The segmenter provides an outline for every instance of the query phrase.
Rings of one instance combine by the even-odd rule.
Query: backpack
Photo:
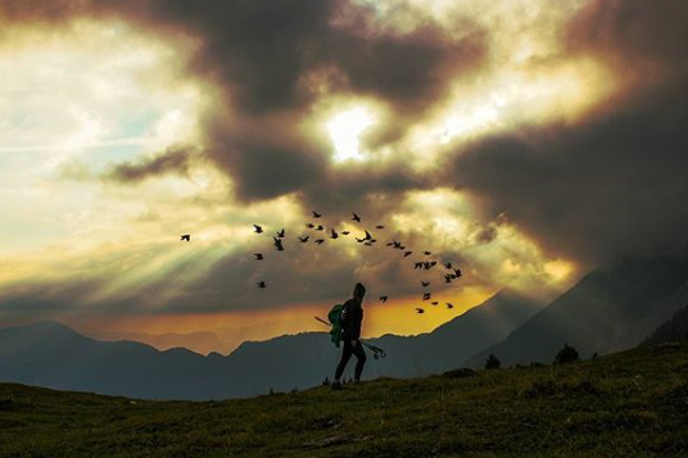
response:
[[[329,333],[330,334],[332,343],[339,349],[342,333],[342,324],[341,320],[344,309],[344,304],[338,304],[333,306],[328,315],[328,320],[332,326],[332,328]]]

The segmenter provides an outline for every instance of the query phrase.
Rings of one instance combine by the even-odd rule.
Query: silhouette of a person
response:
[[[360,379],[366,360],[366,355],[363,346],[360,341],[360,336],[363,317],[363,311],[362,304],[366,291],[364,284],[356,283],[353,293],[353,297],[347,300],[344,305],[340,318],[340,323],[342,328],[343,350],[341,359],[336,369],[335,375],[332,387],[336,389],[341,387],[341,377],[352,355],[355,355],[357,359],[354,376],[354,383],[359,383]]]

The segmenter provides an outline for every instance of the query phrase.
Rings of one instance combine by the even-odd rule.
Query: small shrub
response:
[[[576,349],[572,347],[567,344],[565,344],[558,352],[555,358],[554,364],[564,364],[579,361],[580,357]]]
[[[485,363],[485,364],[484,368],[487,370],[498,369],[501,367],[501,362],[494,354],[490,354]]]

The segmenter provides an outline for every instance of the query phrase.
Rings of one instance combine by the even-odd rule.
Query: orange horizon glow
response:
[[[188,334],[186,347],[203,355],[214,351],[224,354],[230,353],[244,341],[264,341],[283,335],[291,335],[306,332],[326,332],[328,328],[314,319],[315,315],[325,319],[331,305],[325,304],[307,304],[282,309],[198,314],[177,314],[98,317],[81,314],[63,315],[57,320],[81,333],[98,339],[100,334],[109,336],[105,340],[120,340],[111,336],[134,334],[149,334],[151,338],[146,339],[143,335],[139,340],[161,350],[168,349],[176,345],[160,345],[153,337],[170,333],[177,334]],[[446,291],[432,297],[441,303],[435,307],[415,296],[389,300],[385,305],[370,296],[364,302],[365,316],[362,333],[363,338],[373,338],[388,334],[407,336],[428,333],[483,302],[497,292],[492,290],[469,287],[456,294]],[[195,339],[193,333],[211,332],[217,334],[220,346],[211,345],[199,338]],[[428,313],[417,315],[414,307],[424,307]],[[455,306],[451,310],[446,308],[445,302],[450,302]]]

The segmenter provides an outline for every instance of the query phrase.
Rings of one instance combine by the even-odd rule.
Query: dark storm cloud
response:
[[[597,16],[588,17],[588,25],[597,31],[599,20],[608,25],[598,51],[604,54],[614,53],[622,60],[638,65],[628,71],[641,71],[649,59],[663,67],[665,77],[662,84],[648,84],[643,78],[631,88],[625,100],[614,100],[615,105],[605,107],[602,114],[574,126],[534,129],[517,134],[484,140],[459,153],[453,161],[453,172],[447,179],[454,180],[481,200],[484,211],[494,215],[505,212],[508,218],[550,250],[589,264],[608,262],[621,257],[655,253],[685,251],[688,247],[688,213],[683,209],[688,198],[688,181],[684,178],[688,165],[688,83],[685,71],[685,59],[675,60],[677,41],[684,33],[683,24],[668,17],[665,23],[652,14],[644,15],[651,3],[645,2],[645,8],[638,8],[639,2],[612,2],[608,9],[597,4]],[[655,51],[646,57],[638,48],[638,43],[622,24],[632,24],[633,29],[644,30]],[[672,8],[664,8],[666,14],[677,13]],[[675,27],[674,31],[660,30],[668,27]],[[659,38],[653,42],[655,29]]]
[[[548,128],[509,138],[489,139],[456,160],[456,174],[464,185],[484,198],[494,212],[504,211],[516,222],[554,251],[564,252],[574,259],[590,262],[605,262],[619,257],[666,251],[685,251],[688,246],[688,214],[682,209],[688,200],[688,181],[684,178],[688,165],[688,32],[684,22],[688,14],[688,3],[678,0],[659,2],[647,0],[605,1],[592,1],[571,24],[566,36],[572,52],[591,53],[616,67],[631,85],[624,92],[624,100],[610,100],[614,105],[603,107],[601,118],[593,118],[573,128]]]
[[[398,207],[403,200],[406,191],[430,188],[433,181],[428,177],[415,171],[404,164],[398,164],[379,166],[364,163],[352,165],[345,169],[334,171],[330,169],[326,171],[326,178],[312,183],[306,188],[306,192],[303,197],[305,205],[324,211],[336,217],[348,220],[352,211],[365,215],[368,221],[375,219],[383,220]]]
[[[369,40],[340,34],[334,37],[332,49],[329,53],[333,61],[346,75],[350,88],[356,92],[382,98],[400,106],[408,105],[422,107],[436,101],[443,91],[448,78],[447,71],[449,67],[455,73],[468,70],[478,62],[483,50],[480,34],[476,34],[458,46],[446,41],[442,34],[436,30],[428,28],[419,30],[402,36],[382,36]]]
[[[477,32],[467,33],[464,41],[456,44],[434,29],[428,27],[403,35],[367,32],[364,18],[375,13],[361,8],[355,13],[361,16],[355,28],[333,26],[334,18],[349,4],[342,0],[265,0],[257,2],[249,0],[188,2],[177,0],[159,0],[156,9],[147,10],[146,20],[155,23],[170,24],[189,30],[203,39],[203,46],[194,61],[197,70],[209,75],[219,84],[235,94],[242,109],[250,114],[264,114],[271,111],[299,107],[310,100],[299,80],[310,71],[334,67],[353,90],[396,102],[430,104],[447,82],[441,73],[449,64],[454,71],[472,66],[482,55],[482,36]]]
[[[688,29],[685,24],[688,13],[688,3],[681,0],[667,0],[659,2],[648,0],[596,0],[589,3],[572,22],[566,32],[569,48],[574,52],[585,51],[603,55],[608,62],[612,58],[617,65],[634,72],[649,72],[649,76],[653,76],[651,64],[655,63],[670,68],[672,72],[685,72],[688,68],[688,53],[685,46],[688,41]]]
[[[112,167],[104,176],[104,179],[121,183],[132,183],[140,182],[149,178],[171,173],[186,174],[189,169],[192,151],[189,147],[179,146],[169,148],[164,152],[149,158],[130,163],[128,162],[118,164]]]
[[[304,71],[319,63],[322,58],[321,44],[329,32],[328,21],[336,4],[333,0],[310,0],[288,1],[283,0],[253,1],[249,0],[227,1],[206,1],[192,2],[176,0],[162,0],[145,20],[154,23],[168,24],[189,30],[203,40],[202,46],[193,63],[196,70],[210,77],[218,84],[233,93],[242,109],[252,113],[264,113],[274,110],[288,108],[304,103],[298,89],[299,78]]]
[[[277,132],[271,131],[268,126],[263,126],[264,134],[223,131],[222,126],[213,122],[214,126],[210,131],[207,148],[207,153],[221,169],[229,172],[233,182],[236,197],[243,201],[256,201],[267,200],[288,194],[300,192],[307,185],[321,180],[328,167],[326,157],[319,151],[288,131],[281,129]]]

